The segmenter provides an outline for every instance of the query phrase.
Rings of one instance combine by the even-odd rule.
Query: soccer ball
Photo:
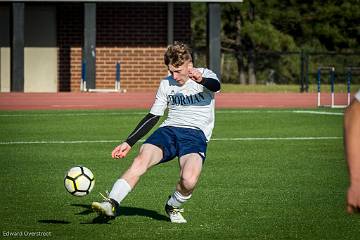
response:
[[[75,166],[70,169],[66,174],[64,180],[64,185],[67,191],[73,195],[76,196],[84,196],[90,193],[93,188],[95,184],[95,179],[93,173],[87,168],[83,166]]]

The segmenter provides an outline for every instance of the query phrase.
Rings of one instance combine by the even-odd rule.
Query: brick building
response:
[[[88,88],[97,89],[114,89],[116,77],[116,66],[119,62],[121,88],[130,91],[141,91],[152,90],[156,88],[161,78],[166,75],[167,71],[163,63],[163,54],[167,44],[175,40],[180,40],[186,43],[191,43],[191,2],[124,2],[120,1],[110,2],[39,2],[33,1],[17,2],[0,2],[0,91],[41,92],[80,91],[81,79],[85,76]]]

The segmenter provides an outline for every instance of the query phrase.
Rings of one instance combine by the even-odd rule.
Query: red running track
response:
[[[152,105],[155,96],[155,92],[136,92],[134,93],[0,93],[0,110],[43,110],[66,109],[149,109]],[[218,93],[216,96],[216,107],[219,108],[317,108],[317,93]],[[338,94],[335,99],[337,104],[343,105],[347,102],[345,94]],[[330,104],[330,94],[322,94],[322,104]]]

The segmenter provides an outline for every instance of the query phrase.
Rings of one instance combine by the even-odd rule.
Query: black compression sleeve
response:
[[[131,146],[132,146],[140,139],[148,133],[156,124],[159,121],[160,117],[161,116],[154,115],[150,113],[148,113],[140,122],[130,135],[128,137],[126,140],[127,143]]]
[[[203,80],[199,83],[204,86],[211,91],[216,92],[220,90],[221,86],[219,81],[215,79],[209,78],[203,78]]]

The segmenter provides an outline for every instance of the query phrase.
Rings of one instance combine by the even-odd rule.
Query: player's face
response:
[[[186,61],[184,64],[177,67],[176,67],[172,65],[168,65],[168,69],[174,80],[176,81],[181,85],[183,85],[189,78],[189,71],[192,66],[192,65],[191,61]]]

